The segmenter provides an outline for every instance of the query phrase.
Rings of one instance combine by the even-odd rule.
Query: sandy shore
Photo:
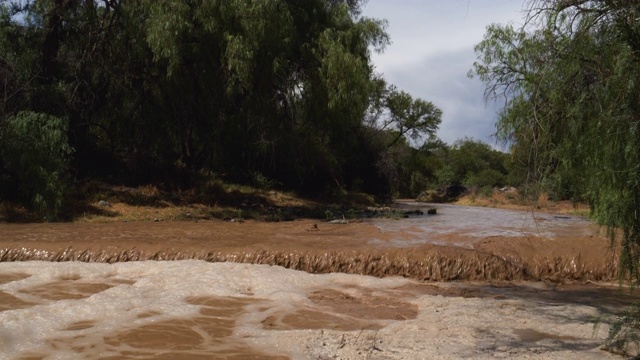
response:
[[[8,359],[343,359],[492,359],[496,358],[559,359],[593,359],[620,358],[599,349],[607,330],[607,324],[594,331],[595,321],[608,318],[616,307],[615,290],[587,287],[561,290],[543,283],[514,284],[500,289],[470,284],[431,284],[395,277],[382,279],[366,276],[339,274],[316,275],[267,265],[217,263],[190,260],[167,262],[137,262],[110,264],[28,262],[0,263],[0,295],[5,308],[0,313],[0,355]],[[573,302],[590,292],[603,297],[595,305]]]

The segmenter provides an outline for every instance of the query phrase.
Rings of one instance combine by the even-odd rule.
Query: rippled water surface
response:
[[[607,358],[609,354],[598,350],[605,332],[593,336],[593,321],[611,316],[637,298],[615,288],[583,283],[616,279],[616,252],[594,226],[581,218],[530,212],[438,205],[438,214],[416,216],[405,219],[381,219],[338,225],[308,220],[283,223],[165,222],[93,224],[0,224],[0,288],[0,359],[305,359],[389,359],[525,357],[553,359]],[[427,209],[430,204],[402,204],[407,209]],[[413,280],[454,280],[458,282],[433,283]]]
[[[443,244],[454,244],[458,246],[470,248],[480,239],[492,237],[534,237],[557,238],[569,236],[575,237],[579,236],[586,237],[593,235],[596,229],[590,222],[580,217],[565,215],[560,215],[531,211],[510,210],[493,208],[460,206],[455,205],[416,203],[404,203],[404,209],[409,210],[417,209],[421,210],[426,214],[427,209],[436,207],[437,215],[410,216],[402,221],[387,219],[376,220],[373,222],[385,232],[402,232],[414,235],[410,237],[399,237],[393,241],[399,246],[413,246],[426,243]],[[374,239],[370,243],[374,245],[382,243]],[[451,235],[455,235],[456,239],[451,242]]]

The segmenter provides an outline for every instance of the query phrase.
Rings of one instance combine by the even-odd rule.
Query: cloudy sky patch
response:
[[[477,79],[468,79],[467,74],[476,58],[473,47],[482,40],[487,26],[492,23],[511,23],[516,26],[522,23],[523,0],[369,0],[363,10],[363,16],[388,19],[389,25],[387,30],[391,37],[392,43],[383,54],[373,54],[372,59],[378,72],[382,73],[387,82],[393,84],[419,98],[430,101],[443,110],[443,121],[437,135],[444,141],[451,144],[457,139],[468,137],[494,144],[495,120],[496,107],[492,104],[485,104],[483,98],[484,85]]]

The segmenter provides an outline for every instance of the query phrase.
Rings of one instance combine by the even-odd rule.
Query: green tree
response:
[[[22,193],[38,212],[48,220],[55,220],[66,200],[68,161],[72,151],[68,144],[66,135],[67,123],[62,119],[45,114],[29,112],[21,112],[7,120],[6,126],[0,130],[0,159],[2,163],[9,172],[15,175],[20,184],[20,189]]]
[[[435,140],[435,134],[441,122],[442,111],[432,103],[421,99],[415,99],[408,93],[404,91],[398,90],[396,86],[392,85],[387,87],[381,92],[378,89],[379,102],[374,110],[375,116],[368,120],[370,125],[375,127],[381,130],[393,133],[389,140],[387,147],[391,147],[404,138],[408,140],[417,141],[424,139],[427,141],[431,140]],[[418,143],[418,147],[422,145]]]
[[[33,111],[68,119],[69,144],[75,149],[74,168],[79,176],[100,175],[131,183],[152,181],[173,183],[180,172],[216,172],[240,181],[258,172],[289,187],[314,189],[345,182],[345,170],[350,162],[358,160],[359,137],[364,136],[363,117],[377,87],[370,62],[370,51],[382,51],[389,42],[384,21],[359,16],[361,1],[286,1],[154,1],[142,0],[120,1],[5,0],[0,9],[0,62],[5,88],[11,90],[2,100],[3,122],[18,111]]]
[[[506,179],[509,172],[505,165],[510,163],[509,155],[494,149],[489,145],[483,142],[468,138],[459,139],[439,153],[443,166],[438,171],[437,176],[440,186],[445,185],[459,185],[485,187],[493,187],[506,185]],[[513,183],[508,185],[516,186],[521,185],[518,183]]]
[[[382,51],[389,43],[385,21],[360,16],[361,0],[280,0],[258,1],[95,0],[83,1],[49,0],[7,0],[0,2],[0,80],[7,91],[2,99],[0,127],[5,127],[19,113],[47,114],[52,119],[64,119],[69,148],[74,149],[69,168],[75,178],[95,177],[132,185],[152,182],[170,187],[192,186],[202,174],[214,174],[243,183],[259,179],[312,194],[355,185],[385,196],[399,189],[399,182],[423,183],[423,176],[397,164],[412,156],[405,139],[412,138],[411,145],[416,146],[418,137],[432,138],[441,118],[439,108],[388,85],[372,71],[371,51]],[[379,108],[388,116],[383,128],[372,126],[366,118]],[[0,164],[2,178],[17,176]]]
[[[484,40],[476,46],[478,61],[474,66],[474,72],[486,85],[486,96],[506,99],[498,124],[498,133],[505,139],[512,141],[519,155],[530,159],[536,179],[553,179],[589,201],[594,219],[600,224],[609,227],[612,237],[620,229],[622,245],[621,271],[636,281],[640,279],[640,215],[637,210],[640,203],[640,109],[640,56],[640,3],[621,1],[537,1],[532,4],[527,23],[538,25],[529,29],[516,30],[509,26],[491,25]]]
[[[419,98],[415,99],[408,93],[397,89],[395,85],[388,85],[382,78],[374,78],[372,82],[372,90],[370,94],[369,105],[364,117],[364,123],[368,129],[368,138],[375,150],[375,156],[376,171],[380,176],[374,181],[387,183],[387,192],[404,197],[414,197],[424,190],[434,178],[434,173],[438,165],[432,150],[441,144],[435,134],[441,121],[442,111],[432,103]]]

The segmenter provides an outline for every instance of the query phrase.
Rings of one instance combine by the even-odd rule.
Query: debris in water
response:
[[[238,223],[244,223],[244,218],[225,218],[224,220],[225,222]]]
[[[332,220],[327,223],[331,224],[348,224],[348,221],[345,219],[334,219],[336,220]]]

